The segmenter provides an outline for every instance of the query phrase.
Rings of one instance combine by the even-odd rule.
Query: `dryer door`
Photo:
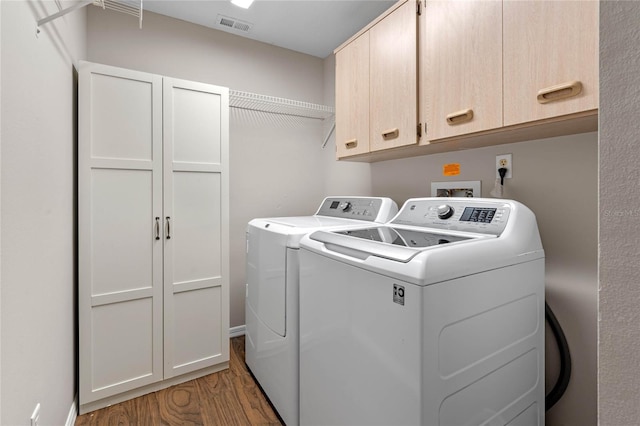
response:
[[[270,329],[279,335],[284,337],[286,333],[285,321],[286,315],[286,247],[287,235],[270,231],[265,228],[249,225],[247,232],[247,302],[258,318]]]

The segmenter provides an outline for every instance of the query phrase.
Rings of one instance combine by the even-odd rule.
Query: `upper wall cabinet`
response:
[[[504,124],[506,126],[598,109],[598,1],[547,1],[503,1],[504,25]]]
[[[425,25],[421,28],[422,42],[421,51],[422,103],[421,107],[422,121],[427,123],[426,140],[434,140],[501,127],[502,123],[502,3],[497,1],[427,1],[423,18]]]
[[[593,131],[597,129],[598,93],[598,1],[496,0],[419,0],[417,4],[424,6],[418,20],[418,34],[414,33],[414,1],[400,2],[342,46],[336,50],[336,139],[338,159],[376,161]],[[420,141],[414,126],[424,122],[425,135]],[[415,84],[418,77],[420,82],[419,91]],[[416,56],[420,62],[416,71]],[[420,120],[414,120],[418,111]]]
[[[407,0],[399,2],[368,26],[336,50],[336,141],[337,159],[407,145],[415,145],[418,140],[416,128],[417,124],[417,17],[415,1]]]

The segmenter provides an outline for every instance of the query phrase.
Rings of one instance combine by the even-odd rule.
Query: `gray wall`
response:
[[[129,16],[92,7],[88,11],[88,61],[224,86],[238,90],[320,104],[325,102],[325,63],[320,59],[145,11],[143,29],[139,29],[135,19]],[[335,183],[335,177],[358,175],[357,170],[368,170],[368,165],[354,164],[334,165],[333,138],[322,150],[321,146],[330,124],[307,119],[293,119],[275,115],[232,109],[230,128],[231,289],[231,327],[244,325],[245,265],[245,229],[248,221],[256,217],[307,215],[314,213],[323,197],[333,190],[361,193],[369,190],[368,174]]]
[[[0,378],[2,415],[0,425],[26,425],[37,403],[41,404],[40,425],[65,424],[74,399],[76,370],[75,319],[76,269],[74,252],[75,242],[75,146],[76,134],[73,65],[86,55],[86,13],[74,13],[42,27],[42,33],[36,38],[36,20],[59,10],[53,1],[1,1],[1,74],[2,153],[1,162],[1,285],[2,365]]]
[[[573,357],[573,373],[567,393],[547,415],[547,425],[595,425],[597,418],[597,219],[597,133],[588,133],[562,137],[389,161],[371,164],[373,192],[390,194],[399,205],[411,197],[430,196],[430,181],[482,180],[482,195],[488,198],[495,183],[495,157],[499,154],[513,153],[513,178],[505,180],[504,197],[520,201],[533,210],[536,215],[546,256],[546,298],[565,331]],[[547,330],[547,392],[554,383],[558,369],[557,351],[549,330]],[[442,166],[449,163],[460,163],[462,173],[455,178],[443,177]]]
[[[640,182],[640,157],[638,146],[640,135],[640,122],[638,115],[640,100],[640,2],[600,2],[600,202],[599,206],[600,220],[599,240],[600,244],[599,341],[599,423],[604,426],[639,424],[640,414],[640,287],[638,282],[640,275],[640,227],[637,222],[640,215],[640,194],[637,187]]]

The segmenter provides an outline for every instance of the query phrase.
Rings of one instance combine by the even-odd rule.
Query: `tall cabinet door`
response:
[[[375,151],[402,146],[416,144],[418,140],[416,127],[418,122],[417,87],[417,14],[415,1],[407,1],[375,25],[369,30],[370,38],[370,117],[371,132],[370,139],[370,151]]]
[[[369,105],[370,101],[369,82],[369,33],[365,32],[352,42],[336,53],[336,154],[338,159],[345,157],[369,152]]]
[[[204,84],[164,78],[164,212],[163,223],[165,233],[163,242],[165,251],[164,270],[165,279],[164,302],[165,317],[164,328],[164,376],[168,378],[223,362],[229,361],[228,316],[229,261],[228,256],[229,229],[228,112],[228,89]]]
[[[427,140],[431,141],[501,127],[502,123],[502,1],[476,1],[428,0],[423,15],[421,70],[422,81],[421,92],[424,108],[423,119],[427,126]]]
[[[78,151],[79,257],[79,390],[80,403],[84,404],[162,380],[163,376],[162,319],[162,242],[160,235],[162,199],[162,77],[149,74],[83,62],[79,72],[79,147]]]

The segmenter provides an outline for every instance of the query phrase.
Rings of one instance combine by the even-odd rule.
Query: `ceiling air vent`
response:
[[[224,29],[229,29],[238,31],[243,32],[248,32],[253,28],[253,24],[248,22],[242,21],[237,19],[222,15],[217,15],[216,24]]]

